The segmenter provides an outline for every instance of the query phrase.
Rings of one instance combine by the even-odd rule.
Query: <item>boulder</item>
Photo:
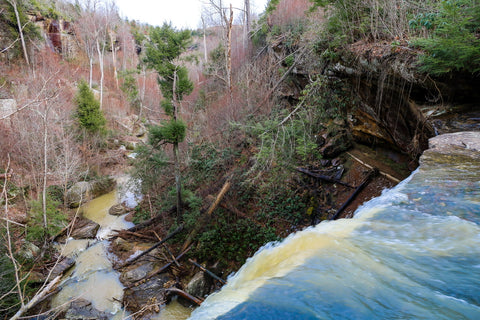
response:
[[[22,246],[19,252],[19,255],[29,260],[31,260],[35,258],[39,253],[41,249],[31,242],[27,241],[25,241]]]
[[[128,212],[127,211],[124,205],[120,204],[116,204],[110,208],[108,212],[110,215],[119,216],[124,214]]]
[[[75,260],[71,258],[67,257],[60,257],[60,259],[51,272],[50,278],[53,279],[59,275],[63,274],[68,270],[75,265]]]
[[[71,235],[74,239],[88,239],[95,238],[100,227],[100,225],[99,224],[87,219],[83,218],[78,218],[74,226],[74,230]]]
[[[170,286],[167,284],[172,282],[172,279],[166,273],[162,273],[153,277],[147,281],[131,288],[125,289],[124,293],[123,304],[127,309],[128,311],[137,312],[141,310],[145,310],[142,315],[142,318],[146,318],[148,314],[154,313],[160,311],[160,306],[164,304],[166,299],[166,289]],[[150,306],[148,309],[144,308]]]
[[[350,136],[346,130],[339,130],[337,134],[330,138],[328,141],[320,150],[322,157],[327,158],[333,158],[337,156],[346,151],[352,147],[352,140]]]
[[[95,319],[107,320],[111,317],[108,313],[104,312],[98,310],[93,307],[91,302],[84,299],[79,298],[71,302],[70,306],[65,315],[64,319],[75,320],[85,320],[90,319],[94,320]]]
[[[75,208],[80,206],[81,204],[89,199],[91,190],[91,184],[88,182],[84,181],[80,181],[80,182],[75,183],[71,188],[67,190],[66,199],[67,203],[71,208]]]
[[[186,287],[186,292],[196,297],[202,297],[202,298],[209,294],[210,288],[212,283],[211,278],[207,277],[203,271],[196,273],[192,279],[189,282]]]
[[[153,271],[155,266],[154,266],[153,262],[145,262],[147,263],[143,263],[140,265],[134,265],[130,267],[120,275],[120,280],[125,286],[129,286],[134,284],[137,281],[143,278]]]
[[[103,177],[97,180],[88,182],[86,181],[81,181],[76,183],[68,190],[66,195],[67,203],[71,208],[79,207],[83,203],[94,198],[92,197],[97,197],[112,191],[116,187],[116,182],[113,178],[109,177]]]

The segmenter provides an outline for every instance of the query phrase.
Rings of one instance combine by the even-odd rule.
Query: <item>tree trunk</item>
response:
[[[91,55],[89,58],[89,88],[92,89],[92,85],[93,79],[92,81],[93,75],[92,75],[93,73],[93,58]]]
[[[250,0],[244,0],[244,14],[245,18],[244,25],[244,44],[245,48],[248,48],[249,42],[249,36],[251,25],[251,19],[250,4]]]
[[[207,46],[206,39],[206,24],[204,16],[202,14],[201,18],[203,30],[203,36],[204,52],[204,56],[205,64],[209,63],[208,62]]]
[[[176,187],[177,199],[177,220],[180,220],[183,210],[182,198],[181,193],[181,176],[179,159],[179,155],[178,142],[173,143],[174,155],[174,171]],[[177,118],[177,114],[178,110],[176,92],[176,86],[177,74],[175,69],[174,75],[173,88],[173,118],[176,122]]]
[[[233,13],[232,4],[230,4],[230,16],[227,27],[227,62],[227,81],[230,99],[230,103],[234,102],[233,101],[233,97],[232,78],[232,72],[231,51],[231,42],[233,23]]]
[[[100,110],[102,110],[103,102],[103,89],[104,73],[104,69],[103,52],[104,48],[100,49],[100,44],[98,38],[96,40],[96,44],[99,60],[101,76],[100,81]]]
[[[46,196],[47,188],[48,158],[48,144],[47,146],[48,140],[48,125],[47,121],[48,117],[48,107],[47,105],[43,120],[44,122],[44,130],[43,153],[44,159],[43,164],[44,168],[43,177],[42,203],[43,218],[44,228],[44,233],[47,234],[48,223],[47,218],[47,200]]]
[[[116,54],[114,38],[113,32],[109,32],[110,42],[111,42],[112,58],[112,62],[114,74],[114,78],[116,83],[116,88],[119,89],[119,84],[117,72],[116,61]]]
[[[7,0],[10,4],[13,7],[17,22],[18,29],[21,42],[24,56],[26,63],[28,66],[30,65],[28,55],[24,37],[23,32],[23,28],[21,23],[19,14],[16,1],[14,0]]]

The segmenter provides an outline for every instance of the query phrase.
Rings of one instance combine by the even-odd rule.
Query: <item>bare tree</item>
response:
[[[23,51],[25,61],[27,65],[30,65],[26,46],[24,37],[22,24],[21,22],[16,0],[7,0],[8,3],[13,7],[16,19],[18,29]]]
[[[226,77],[225,81],[228,89],[231,103],[233,99],[232,76],[231,51],[232,41],[231,37],[232,37],[233,20],[234,16],[232,4],[229,5],[229,7],[224,7],[222,0],[208,0],[207,5],[211,8],[212,12],[212,16],[217,16],[217,20],[214,22],[218,23],[222,26],[224,33],[222,39],[225,49],[225,63]]]

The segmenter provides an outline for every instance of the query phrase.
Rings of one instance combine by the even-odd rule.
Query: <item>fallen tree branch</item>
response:
[[[190,259],[189,258],[189,262],[190,262],[200,269],[205,272],[213,278],[217,280],[223,284],[225,285],[227,282],[210,271],[201,265],[195,262],[194,260]]]
[[[123,268],[130,265],[141,257],[142,257],[157,248],[165,242],[171,238],[182,230],[183,230],[183,225],[180,225],[178,228],[169,234],[163,239],[152,246],[148,249],[142,252],[142,253],[127,261],[122,265],[118,269]]]
[[[350,188],[354,188],[354,187],[348,184],[337,179],[334,179],[328,176],[323,175],[312,172],[304,168],[301,168],[299,167],[295,169],[297,171],[305,174],[318,179],[328,182],[333,183],[337,183]]]
[[[148,280],[154,276],[163,272],[167,269],[176,261],[180,260],[191,248],[192,247],[189,247],[175,258],[174,261],[172,261],[166,264],[161,268],[157,271],[145,276],[145,277],[136,281],[131,285],[126,288],[129,289],[130,289],[138,285],[139,284]]]
[[[195,227],[188,236],[182,248],[182,250],[184,250],[191,245],[191,244],[196,236],[200,231],[206,222],[211,216],[214,210],[216,209],[220,202],[223,198],[227,191],[230,189],[231,183],[229,179],[227,179],[227,180],[220,191],[217,195],[214,202],[212,203],[206,212],[206,214],[202,214],[202,217]]]
[[[360,191],[362,191],[364,187],[368,184],[373,177],[378,174],[378,170],[374,169],[375,170],[370,171],[367,176],[364,180],[355,190],[352,194],[343,205],[339,208],[335,214],[330,220],[336,220],[348,205],[353,201]]]
[[[202,305],[200,304],[205,300],[196,297],[180,289],[173,287],[168,289],[165,291],[176,293],[176,294],[181,296],[186,299],[191,301],[198,305]]]
[[[14,320],[18,319],[27,311],[33,307],[37,304],[44,300],[49,293],[55,285],[57,285],[60,280],[62,276],[63,275],[60,275],[55,278],[42,290],[38,293],[25,305],[20,308],[17,312],[10,320]]]
[[[349,152],[347,152],[348,155],[361,164],[368,168],[372,170],[376,169],[379,173],[380,174],[384,176],[390,180],[394,182],[399,183],[402,181],[392,176],[391,175],[379,170],[368,164],[364,162]]]

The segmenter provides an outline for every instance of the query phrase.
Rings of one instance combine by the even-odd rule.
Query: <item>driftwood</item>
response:
[[[10,320],[14,320],[19,318],[26,312],[32,308],[36,305],[44,300],[50,295],[51,297],[50,292],[58,283],[62,277],[62,275],[60,275],[55,278],[46,286],[30,300],[27,304],[22,306],[17,312]]]
[[[201,304],[204,300],[191,295],[184,291],[180,289],[173,287],[166,290],[166,291],[175,293],[180,296],[181,296],[186,299],[191,301],[198,305],[202,305]]]
[[[206,222],[211,216],[213,212],[218,206],[220,202],[223,198],[226,193],[230,188],[231,184],[230,180],[227,180],[220,191],[217,195],[214,202],[211,204],[206,212],[206,214],[201,214],[203,215],[199,222],[196,226],[191,232],[188,236],[182,248],[182,252],[184,250],[191,245],[194,239]],[[202,209],[202,213],[205,211],[203,210]]]
[[[345,202],[337,211],[333,217],[329,220],[334,220],[338,219],[340,215],[351,202],[353,201],[360,191],[362,191],[364,187],[368,184],[373,177],[378,174],[378,171],[374,169],[374,170],[370,171],[367,176],[364,180],[355,190],[352,194]]]
[[[152,236],[148,236],[140,233],[127,230],[112,230],[118,233],[114,236],[124,238],[124,239],[128,236],[133,236],[135,237],[144,239],[149,241],[153,241],[157,240]]]
[[[398,179],[392,176],[391,175],[379,170],[368,164],[364,162],[349,152],[347,152],[348,155],[361,164],[368,168],[372,170],[378,170],[379,174],[383,175],[384,176],[390,180],[396,183],[400,183],[401,181]]]
[[[171,266],[174,262],[179,260],[189,251],[191,247],[189,247],[175,258],[174,261],[172,261],[166,264],[158,270],[148,275],[147,275],[141,279],[137,280],[136,282],[131,285],[126,288],[129,289],[130,289],[136,286],[141,283],[146,281],[154,276],[159,274],[163,272]]]
[[[354,187],[348,184],[337,179],[334,179],[328,176],[323,175],[312,172],[304,168],[299,168],[301,167],[297,168],[296,167],[296,171],[300,172],[315,178],[328,182],[333,183],[337,183],[350,188],[354,188]]]
[[[194,260],[190,259],[189,258],[189,262],[190,262],[200,269],[205,272],[213,278],[217,280],[223,284],[226,284],[227,282],[210,271],[201,265],[195,262]]]
[[[142,252],[142,253],[135,257],[127,261],[122,265],[118,268],[123,268],[130,265],[141,257],[147,254],[157,248],[165,242],[171,238],[182,230],[183,230],[183,225],[180,225],[178,228],[169,234],[163,239],[152,246],[148,249]]]

